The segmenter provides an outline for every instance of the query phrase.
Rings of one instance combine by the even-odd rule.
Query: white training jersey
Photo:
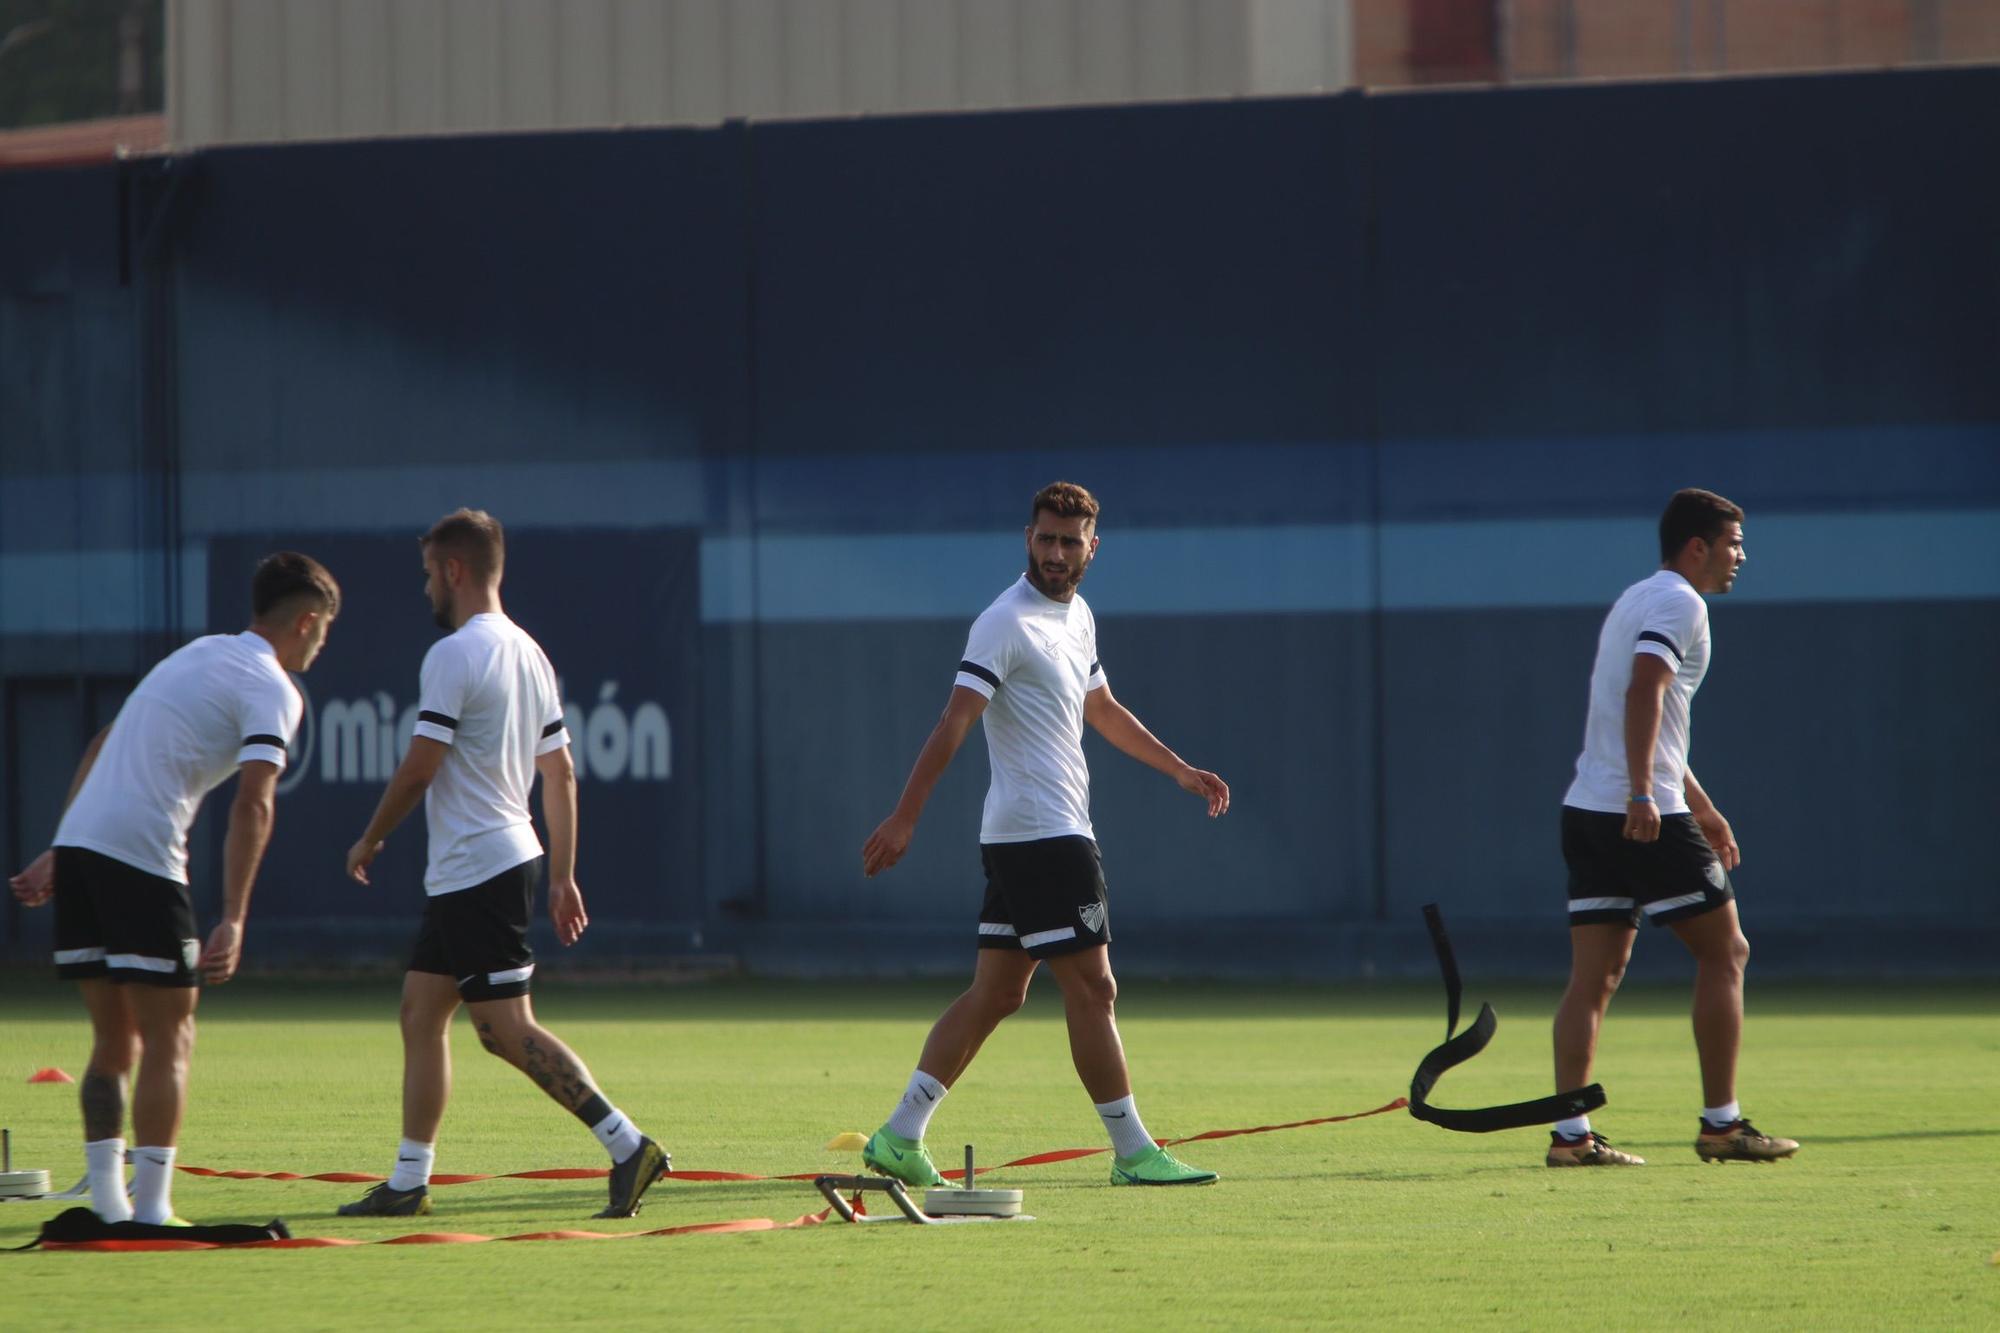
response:
[[[1591,683],[1584,746],[1563,804],[1580,810],[1625,813],[1631,795],[1624,740],[1625,702],[1636,654],[1657,655],[1675,669],[1664,695],[1660,732],[1654,755],[1653,794],[1661,815],[1687,813],[1684,784],[1688,766],[1691,700],[1708,670],[1711,646],[1707,605],[1683,575],[1664,569],[1627,589],[1612,607],[1602,627]]]
[[[429,860],[424,887],[432,897],[472,887],[541,855],[542,847],[532,825],[528,801],[536,774],[535,759],[569,744],[555,672],[538,644],[502,613],[477,614],[431,648],[422,664],[418,719],[413,733],[451,747],[426,794]]]
[[[163,659],[142,680],[122,706],[82,786],[60,822],[55,844],[92,850],[159,877],[187,884],[187,833],[206,794],[251,760],[267,762],[282,770],[303,712],[303,701],[267,640],[253,631],[198,638]]]
[[[978,617],[971,629],[955,683],[982,693],[990,701],[983,717],[992,773],[981,828],[981,843],[1021,842],[1068,835],[1094,836],[1089,816],[1089,776],[1081,747],[1085,694],[1107,683],[1098,658],[1093,614],[1080,595],[1063,604],[1043,596],[1024,575]]]

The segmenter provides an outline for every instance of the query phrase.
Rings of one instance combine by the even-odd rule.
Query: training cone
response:
[[[72,1076],[60,1068],[48,1067],[34,1072],[26,1081],[31,1084],[71,1084],[75,1082]]]
[[[835,1135],[826,1145],[826,1151],[859,1151],[866,1147],[868,1139],[865,1134],[850,1131]]]

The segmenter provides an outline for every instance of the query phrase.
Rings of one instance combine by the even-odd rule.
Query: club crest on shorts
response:
[[[1711,860],[1705,866],[1704,873],[1709,883],[1718,890],[1725,888],[1725,872],[1719,860]]]
[[[1092,934],[1102,934],[1104,925],[1106,912],[1106,905],[1100,901],[1079,907],[1079,916],[1085,928]]]
[[[191,972],[195,970],[199,960],[200,942],[195,939],[182,939],[180,943],[182,963],[184,970]]]

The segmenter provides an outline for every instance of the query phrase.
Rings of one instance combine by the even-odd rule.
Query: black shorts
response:
[[[407,970],[453,977],[463,1000],[474,1002],[528,995],[535,962],[526,936],[536,886],[543,861],[539,856],[475,886],[429,897]]]
[[[1066,836],[1026,842],[982,844],[981,853],[987,884],[979,922],[979,948],[1024,949],[1032,958],[1043,959],[1108,944],[1111,939],[1104,877],[1097,843],[1084,836]]]
[[[189,887],[88,849],[60,846],[55,848],[54,881],[54,958],[59,978],[74,980],[102,978],[117,982],[184,988],[198,985],[197,963],[200,952]]]
[[[1624,814],[1588,811],[1564,806],[1561,827],[1562,848],[1568,871],[1569,924],[1626,923],[1636,928],[1642,915],[1659,926],[1713,911],[1733,899],[1733,889],[1723,865],[1690,814],[1664,815],[1657,842],[1641,843],[1623,838]]]

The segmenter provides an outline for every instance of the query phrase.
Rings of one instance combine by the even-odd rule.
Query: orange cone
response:
[[[49,1067],[38,1070],[28,1078],[27,1082],[31,1084],[72,1084],[76,1080],[60,1068]]]

